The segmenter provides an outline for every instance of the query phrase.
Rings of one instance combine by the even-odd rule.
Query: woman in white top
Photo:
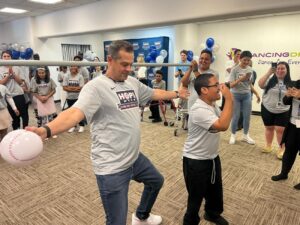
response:
[[[261,77],[258,83],[259,87],[264,90],[261,107],[261,114],[265,127],[265,135],[266,145],[262,151],[268,153],[272,151],[272,143],[275,132],[277,137],[278,149],[277,156],[280,160],[282,158],[284,149],[280,147],[280,143],[282,138],[283,131],[288,122],[289,117],[289,113],[290,105],[283,105],[283,98],[287,91],[287,85],[291,82],[290,71],[288,63],[284,62],[279,62],[278,64],[274,64],[263,77]]]

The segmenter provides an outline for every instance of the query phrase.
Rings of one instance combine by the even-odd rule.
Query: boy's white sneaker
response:
[[[83,126],[79,126],[79,128],[78,132],[80,133],[84,132],[84,127]]]
[[[250,134],[245,135],[244,133],[243,140],[243,141],[247,142],[249,144],[254,145],[255,143],[255,141],[248,135]]]
[[[132,225],[160,225],[162,222],[162,217],[158,215],[155,215],[150,213],[150,216],[145,220],[140,220],[140,219],[136,217],[135,213],[133,213],[132,216]]]
[[[70,133],[74,132],[75,128],[76,127],[73,127],[69,129],[68,132]]]
[[[236,140],[236,135],[235,134],[231,134],[229,142],[229,144],[235,144]]]

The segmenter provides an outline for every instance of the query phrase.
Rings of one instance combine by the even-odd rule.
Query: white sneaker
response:
[[[231,134],[229,142],[229,144],[235,144],[236,140],[236,135],[235,134]]]
[[[58,136],[57,135],[53,135],[52,138],[56,139]]]
[[[247,142],[249,144],[254,145],[255,143],[255,141],[248,135],[250,134],[245,135],[244,133],[243,140],[243,141]]]
[[[78,132],[80,133],[84,132],[84,127],[83,126],[79,126],[79,128]]]
[[[158,215],[155,215],[150,213],[150,216],[145,220],[141,220],[136,217],[135,213],[133,213],[132,216],[132,225],[158,225],[162,223],[162,217]]]
[[[70,133],[74,132],[75,128],[76,127],[73,127],[69,129],[68,132]]]

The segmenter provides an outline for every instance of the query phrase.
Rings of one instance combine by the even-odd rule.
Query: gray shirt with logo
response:
[[[55,82],[50,78],[50,80],[47,84],[44,80],[41,80],[40,84],[38,84],[35,78],[32,78],[30,86],[30,91],[39,95],[44,96],[48,95],[51,91],[55,90],[56,86]]]
[[[283,82],[283,80],[279,80],[277,84],[272,88],[270,88],[266,94],[264,90],[264,92],[262,98],[262,103],[265,108],[270,112],[276,114],[287,112],[290,108],[290,106],[288,105],[284,105],[283,102],[283,97],[284,97],[287,90],[287,88],[286,86]],[[266,82],[267,85],[270,80],[270,79]]]
[[[16,96],[25,94],[21,86],[11,77],[6,84],[4,84],[8,89],[13,97]],[[0,80],[4,79],[7,76],[9,76],[9,68],[7,67],[1,66],[0,69]],[[19,67],[15,66],[12,67],[12,68],[14,76],[17,76],[23,79],[22,76],[21,72]]]
[[[191,108],[189,114],[188,127],[189,127],[187,140],[184,145],[183,152],[183,156],[188,158],[200,160],[213,159],[218,156],[218,149],[219,145],[220,135],[217,131],[211,129],[212,125],[219,119],[220,113],[220,109],[216,105],[214,106],[209,105],[200,99],[198,98],[194,104]]]
[[[234,87],[230,89],[232,93],[245,94],[250,93],[251,91],[251,86],[253,75],[253,71],[251,67],[249,66],[243,69],[238,65],[234,67],[233,67],[230,74],[230,82],[232,82],[249,73],[251,73],[250,78],[247,80],[243,81],[239,83]]]
[[[154,90],[144,85],[135,78],[129,77],[123,82],[116,82],[105,76],[101,76],[89,82],[84,86],[77,101],[73,106],[81,110],[84,114],[87,120],[91,125],[91,134],[92,138],[91,157],[95,173],[99,175],[114,174],[125,170],[132,166],[139,154],[140,142],[140,118],[139,105],[144,105],[150,101]]]
[[[166,85],[164,80],[162,80],[159,82],[158,83],[155,79],[151,81],[153,88],[154,89],[160,89],[165,90],[166,89]]]
[[[84,85],[84,80],[83,76],[79,73],[75,75],[71,75],[69,72],[68,74],[64,76],[63,81],[63,86],[81,87],[85,86]],[[79,93],[80,92],[73,92],[67,91],[67,99],[74,100],[78,99]]]

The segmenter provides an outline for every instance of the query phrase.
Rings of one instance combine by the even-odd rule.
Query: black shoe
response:
[[[221,215],[217,217],[213,217],[209,216],[206,212],[204,215],[204,219],[211,222],[216,224],[217,225],[229,225],[228,221],[223,217]]]
[[[147,117],[150,119],[154,119],[154,117],[152,116]]]
[[[279,175],[273,176],[270,178],[274,181],[285,180],[288,178],[288,175],[282,174],[280,173]]]
[[[293,187],[297,190],[300,190],[300,183],[296,185]]]
[[[152,123],[154,123],[162,122],[162,119],[160,118],[158,119],[154,119],[153,118]]]

